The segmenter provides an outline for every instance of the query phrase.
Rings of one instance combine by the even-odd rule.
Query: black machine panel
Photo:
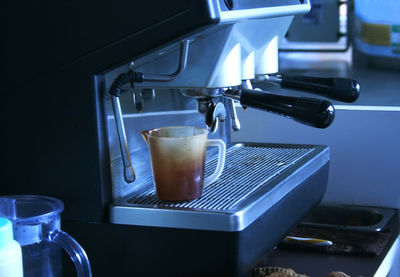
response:
[[[2,10],[2,21],[5,28],[2,39],[6,58],[2,62],[5,75],[0,85],[4,96],[2,100],[2,134],[3,148],[1,177],[2,181],[1,194],[43,194],[60,198],[65,204],[64,219],[102,221],[106,218],[105,207],[111,200],[108,154],[106,148],[103,105],[102,71],[127,61],[143,52],[177,39],[182,35],[218,22],[218,12],[210,12],[213,2],[205,1],[149,1],[41,1],[9,2]]]

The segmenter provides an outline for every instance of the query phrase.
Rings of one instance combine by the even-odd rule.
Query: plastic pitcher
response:
[[[226,147],[224,141],[219,139],[207,139],[208,131],[205,129],[189,126],[175,126],[173,127],[164,127],[141,132],[149,147],[155,187],[157,197],[162,200],[171,201],[183,201],[192,200],[201,197],[203,188],[217,180],[222,172],[225,161],[225,155]],[[219,150],[216,170],[208,177],[204,178],[206,151],[207,146],[217,146]]]
[[[60,229],[60,215],[64,208],[63,204],[60,200],[50,197],[34,195],[16,195],[12,196],[4,196],[0,197],[0,217],[8,218],[12,222],[13,226],[14,238],[22,246],[22,253],[24,273],[24,277],[45,277],[62,276],[62,248],[68,253],[75,265],[78,277],[82,277],[91,276],[91,270],[89,261],[85,252],[81,246],[70,236]]]

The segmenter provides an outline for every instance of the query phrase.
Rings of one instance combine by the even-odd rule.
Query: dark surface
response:
[[[334,229],[304,226],[298,225],[288,233],[290,236],[310,238],[316,238],[328,240],[334,243],[330,246],[320,247],[303,247],[307,250],[312,250],[334,254],[352,255],[359,256],[379,256],[387,245],[391,236],[390,230],[383,230],[379,232],[370,232],[339,229]],[[286,244],[282,245],[281,249],[298,249],[300,245],[292,244]]]
[[[102,84],[102,71],[129,61],[139,54],[170,41],[178,40],[181,35],[217,22],[219,18],[211,18],[207,5],[213,3],[204,1],[79,1],[68,1],[14,2],[8,1],[2,8],[2,25],[7,26],[2,34],[2,52],[6,54],[2,62],[4,76],[0,84],[3,97],[1,126],[2,132],[1,186],[0,194],[42,194],[58,198],[66,204],[63,219],[103,222],[107,217],[106,208],[111,200],[110,172],[106,136],[102,89],[95,89]]]
[[[74,236],[80,242],[87,253],[91,263],[94,276],[230,276],[250,276],[253,268],[262,261],[262,257],[282,238],[282,234],[287,233],[297,219],[307,213],[315,203],[319,202],[325,190],[329,164],[325,163],[322,167],[245,229],[239,232],[204,231],[198,230],[163,228],[107,224],[96,224],[65,220],[63,222],[63,229]],[[74,276],[73,268],[69,262],[64,267],[66,276]],[[303,199],[306,194],[307,199]]]
[[[388,225],[387,229],[390,230],[391,234],[389,241],[381,253],[377,256],[349,255],[326,253],[318,251],[304,251],[304,249],[295,250],[281,249],[270,252],[265,258],[263,262],[263,266],[272,266],[289,267],[293,269],[298,273],[306,274],[310,276],[323,276],[333,271],[341,271],[352,276],[374,276],[377,270],[382,263],[385,257],[399,234],[399,225],[398,214],[396,213]]]
[[[387,224],[387,220],[391,218],[395,210],[391,209],[357,206],[341,205],[321,205],[309,213],[306,217],[302,219],[302,224],[311,226],[318,225],[313,227],[331,227],[337,229],[337,228],[352,229],[357,228],[363,230],[370,230],[374,228],[378,231]]]

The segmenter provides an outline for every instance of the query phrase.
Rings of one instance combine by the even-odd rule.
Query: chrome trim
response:
[[[174,73],[170,74],[163,75],[159,74],[158,75],[154,74],[143,74],[143,81],[146,82],[167,82],[175,80],[179,75],[186,67],[189,48],[189,40],[185,40],[181,42],[180,47],[179,64],[177,69]]]

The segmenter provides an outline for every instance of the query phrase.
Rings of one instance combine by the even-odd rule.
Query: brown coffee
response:
[[[176,146],[169,147],[169,152],[165,148],[165,142],[163,147],[153,146],[151,149],[151,155],[156,193],[157,197],[162,200],[169,201],[183,201],[192,200],[201,197],[203,188],[204,180],[205,146],[201,144],[196,147],[197,149],[186,150]]]
[[[157,197],[162,200],[169,201],[186,201],[198,198],[202,195],[203,186],[210,184],[217,180],[223,169],[225,157],[225,143],[221,140],[216,139],[212,140],[207,140],[208,131],[201,128],[185,126],[165,127],[141,132],[144,138],[149,147],[153,172],[154,183]],[[217,166],[213,174],[204,178],[206,150],[206,146],[219,146]]]

